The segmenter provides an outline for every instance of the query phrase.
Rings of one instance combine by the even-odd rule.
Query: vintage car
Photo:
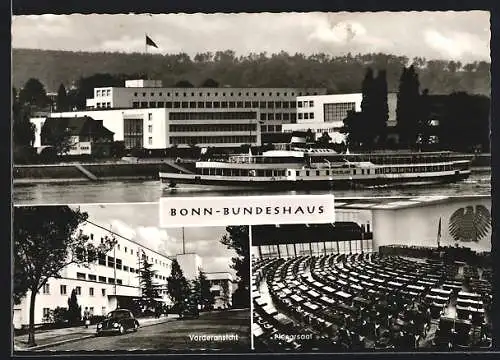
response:
[[[130,330],[136,331],[139,327],[139,323],[132,313],[132,312],[126,309],[117,309],[109,313],[103,321],[97,324],[96,336],[99,336],[108,333],[123,334]]]

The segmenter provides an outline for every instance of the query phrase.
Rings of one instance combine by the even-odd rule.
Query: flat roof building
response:
[[[167,293],[167,279],[171,273],[173,259],[177,259],[187,280],[194,280],[203,266],[202,258],[195,254],[181,254],[171,257],[149,248],[111,231],[105,227],[88,220],[76,230],[87,236],[92,244],[98,246],[108,238],[113,238],[117,241],[113,249],[92,263],[88,267],[75,264],[70,264],[61,271],[61,278],[50,278],[40,291],[36,298],[35,309],[35,324],[52,322],[51,314],[56,307],[68,308],[68,299],[71,295],[72,289],[76,291],[78,303],[82,310],[87,307],[92,315],[105,315],[109,312],[119,307],[125,307],[134,299],[139,299],[142,295],[140,281],[142,268],[145,260],[152,265],[152,270],[155,271],[153,283],[160,285],[160,296],[157,300],[167,305],[173,304]],[[227,301],[222,301],[220,296],[215,298],[217,308],[232,306],[231,295],[235,290],[231,274],[215,272],[204,272],[212,285],[215,281],[222,286],[222,282],[228,281],[227,286],[231,292]],[[13,322],[16,329],[29,324],[29,311],[30,293],[28,292],[19,305],[14,305]],[[184,261],[188,258],[195,258],[196,261]]]

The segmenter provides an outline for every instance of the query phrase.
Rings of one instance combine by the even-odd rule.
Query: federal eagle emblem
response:
[[[490,212],[484,205],[478,205],[474,206],[466,206],[455,211],[451,216],[449,220],[449,232],[455,241],[468,242],[477,242],[487,234],[491,227],[491,217]]]

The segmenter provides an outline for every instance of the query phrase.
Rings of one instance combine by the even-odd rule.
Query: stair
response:
[[[97,181],[98,179],[95,175],[88,170],[80,164],[76,163],[78,164],[74,164],[75,167],[88,178],[93,181]]]

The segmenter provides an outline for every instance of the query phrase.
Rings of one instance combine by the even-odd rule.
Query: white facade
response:
[[[68,266],[62,270],[60,279],[51,278],[36,297],[35,318],[35,324],[45,322],[44,316],[49,310],[53,310],[57,307],[68,307],[68,299],[75,288],[77,292],[78,303],[82,308],[82,313],[86,306],[95,315],[103,315],[117,307],[117,297],[141,297],[140,280],[140,271],[141,265],[140,256],[143,251],[147,261],[153,264],[153,268],[156,272],[154,282],[161,285],[166,284],[167,278],[170,274],[172,260],[163,255],[125,238],[115,235],[117,243],[111,251],[87,267],[74,264]],[[100,244],[102,239],[113,235],[110,231],[86,221],[80,228],[84,234],[90,237],[89,241],[96,245]],[[18,327],[29,322],[29,306],[30,292],[25,296],[20,305],[14,305],[14,326]],[[161,292],[162,300],[167,304],[172,304],[166,293],[166,285]]]
[[[114,248],[102,257],[87,267],[73,264],[69,265],[61,271],[61,279],[50,278],[45,286],[40,291],[36,298],[34,323],[39,324],[50,321],[44,316],[57,307],[67,308],[69,298],[73,289],[77,290],[77,300],[83,311],[87,306],[92,315],[104,315],[118,306],[121,297],[136,298],[141,297],[140,278],[140,272],[142,265],[141,256],[145,256],[146,260],[152,264],[152,270],[156,271],[154,283],[162,286],[160,292],[161,300],[168,305],[172,304],[166,290],[167,278],[171,275],[172,259],[137,243],[113,233],[97,224],[86,222],[80,228],[84,234],[89,236],[91,242],[97,246],[107,237],[113,236],[117,242]],[[183,254],[175,256],[187,280],[194,280],[198,275],[198,269],[202,269],[202,260],[197,254]],[[13,312],[13,321],[14,327],[18,328],[29,323],[29,311],[30,291],[19,305],[14,305]],[[226,281],[228,273],[206,273],[208,279]],[[232,281],[230,273],[228,278]],[[230,290],[234,291],[230,284]]]
[[[103,121],[103,126],[113,132],[115,141],[124,141],[127,148],[132,148],[138,145],[146,149],[165,149],[175,145],[181,147],[188,147],[193,144],[202,147],[239,147],[245,144],[260,145],[261,139],[260,122],[258,121],[259,111],[250,109],[239,111],[232,109],[198,109],[195,114],[187,109],[145,108],[143,109],[115,109],[89,110],[69,112],[51,113],[50,118],[65,117],[79,117],[88,116],[94,119]],[[34,146],[39,148],[41,129],[46,118],[33,118],[29,120],[36,125]]]
[[[295,124],[283,124],[282,132],[294,132],[296,131],[305,132],[310,129],[315,135],[316,139],[320,138],[324,132],[328,133],[331,138],[331,142],[340,143],[345,141],[345,135],[340,132],[344,125],[343,122],[349,110],[361,111],[362,93],[356,93],[354,94],[303,96],[297,97],[297,119]]]
[[[214,309],[223,309],[231,307],[232,303],[232,295],[236,289],[233,277],[230,273],[226,272],[216,272],[214,273],[208,273],[206,276],[211,285],[210,290],[215,296]],[[227,291],[227,293],[223,292]]]
[[[280,133],[282,124],[293,123],[296,119],[296,101],[298,96],[326,94],[326,89],[312,88],[183,88],[163,87],[160,80],[127,80],[124,87],[106,87],[94,89],[94,97],[86,100],[87,109],[115,109],[150,108],[183,109],[193,112],[205,109],[220,110],[229,109],[233,111],[254,110],[259,112],[258,120],[262,122],[262,134]]]
[[[306,96],[297,96],[297,123],[303,123],[301,124],[323,122],[338,124],[342,122],[349,110],[361,111],[362,93],[355,93],[353,94],[338,94],[328,95]]]

